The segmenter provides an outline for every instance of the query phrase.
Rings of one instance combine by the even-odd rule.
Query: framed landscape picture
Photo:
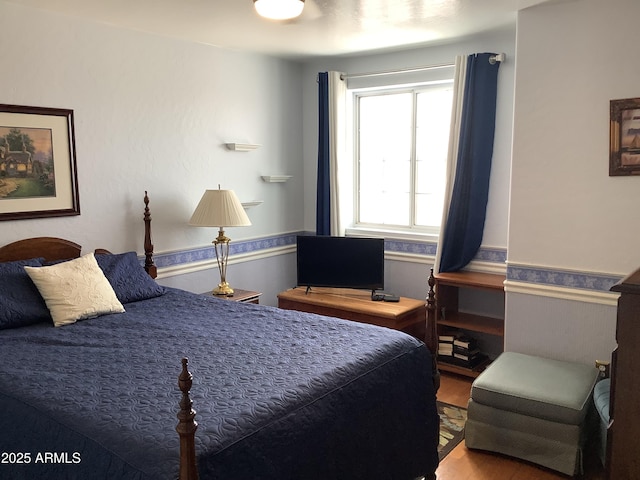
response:
[[[73,110],[0,104],[0,220],[8,220],[79,215],[80,213],[75,150]]]
[[[640,98],[629,98],[631,99],[610,100],[610,149],[609,172],[609,176],[640,175]]]

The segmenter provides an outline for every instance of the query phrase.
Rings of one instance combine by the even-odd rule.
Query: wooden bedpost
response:
[[[144,201],[145,205],[144,214],[145,231],[144,238],[145,262],[144,268],[151,277],[155,279],[157,276],[157,270],[153,260],[153,253],[154,247],[151,240],[151,220],[150,211],[148,206],[149,202],[147,191],[145,191]]]
[[[188,358],[182,358],[182,370],[178,380],[178,385],[182,393],[182,398],[179,404],[181,409],[177,415],[179,422],[175,428],[180,437],[180,461],[179,480],[198,480],[198,475],[196,462],[195,443],[195,434],[197,427],[197,423],[194,419],[196,414],[192,407],[192,401],[189,394],[192,384],[192,376],[188,369]]]
[[[432,355],[432,363],[433,379],[436,392],[438,391],[440,384],[440,374],[437,365],[438,337],[436,319],[436,304],[434,287],[435,285],[435,279],[432,267],[428,280],[429,289],[428,292],[426,305],[427,313],[425,333],[425,342]]]

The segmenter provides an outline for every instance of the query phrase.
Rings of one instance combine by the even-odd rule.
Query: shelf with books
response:
[[[476,376],[489,363],[489,357],[480,351],[479,346],[475,338],[467,335],[458,330],[448,329],[443,329],[443,333],[439,335],[438,354],[438,362],[441,369],[451,371],[468,376]]]
[[[462,271],[458,272],[436,274],[435,279],[436,309],[436,324],[441,343],[443,334],[453,342],[451,346],[439,346],[438,364],[441,369],[468,376],[476,377],[496,355],[502,351],[504,332],[504,319],[486,315],[460,311],[460,296],[472,292],[475,296],[480,295],[481,301],[491,300],[497,303],[495,311],[490,314],[504,315],[504,275]],[[471,341],[466,346],[467,351],[461,350],[460,339],[466,337]],[[485,346],[488,342],[493,349],[500,349],[500,351],[481,351],[479,343]],[[482,342],[476,343],[475,337],[484,337]],[[459,343],[456,349],[452,337]],[[490,342],[485,341],[487,336],[493,338]],[[478,350],[475,355],[470,355],[474,350]]]

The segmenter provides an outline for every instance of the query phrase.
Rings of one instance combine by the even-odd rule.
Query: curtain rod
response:
[[[341,74],[339,79],[344,80],[354,78],[363,78],[377,76],[399,74],[404,73],[408,73],[453,67],[456,65],[452,63],[447,63],[445,64],[439,64],[428,66],[416,67],[396,70],[392,70],[372,72],[351,74]],[[504,61],[506,56],[503,52],[489,57],[489,63],[493,64]]]
[[[409,68],[396,70],[392,70],[372,72],[352,74],[341,74],[340,78],[343,80],[347,79],[356,78],[361,78],[377,76],[398,74],[416,72],[437,69],[454,67],[456,65],[452,63],[442,64],[427,66]]]

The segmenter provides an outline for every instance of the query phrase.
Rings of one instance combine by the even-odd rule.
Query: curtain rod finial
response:
[[[501,62],[505,61],[506,57],[507,56],[503,53],[501,53],[489,57],[489,63],[492,65],[496,63],[497,62]]]

